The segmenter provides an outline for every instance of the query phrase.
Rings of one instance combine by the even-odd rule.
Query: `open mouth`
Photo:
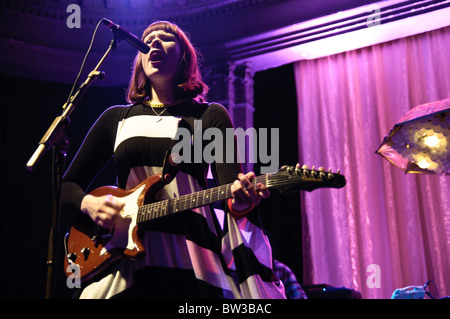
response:
[[[164,58],[164,54],[160,51],[156,50],[157,51],[152,51],[150,54],[150,61],[153,62],[161,62],[163,59]]]

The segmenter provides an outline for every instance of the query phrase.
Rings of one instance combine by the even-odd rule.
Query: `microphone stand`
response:
[[[85,82],[81,84],[77,90],[62,107],[63,109],[62,114],[56,117],[40,141],[38,147],[26,165],[28,170],[32,171],[48,150],[53,148],[52,177],[53,207],[52,208],[52,221],[49,238],[47,262],[47,277],[45,298],[48,299],[55,297],[55,293],[54,289],[56,285],[55,269],[59,262],[58,246],[60,226],[61,200],[61,188],[62,172],[65,162],[65,160],[70,142],[63,130],[70,122],[69,116],[75,108],[83,95],[94,80],[104,78],[104,71],[97,71],[111,51],[117,47],[118,40],[114,37],[111,41],[107,50],[95,68],[89,74]]]

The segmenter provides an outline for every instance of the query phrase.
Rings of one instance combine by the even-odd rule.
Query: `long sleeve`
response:
[[[105,166],[111,158],[113,154],[115,136],[115,132],[117,128],[117,119],[124,107],[116,106],[108,109],[98,118],[89,131],[81,146],[65,174],[63,178],[62,189],[62,202],[67,205],[74,208],[79,209],[81,202],[93,180]]]
[[[217,182],[219,185],[230,183],[237,179],[237,175],[242,172],[242,166],[239,160],[237,142],[234,133],[234,127],[228,113],[224,107],[218,104],[211,103],[206,113],[206,117],[209,122],[209,127],[213,127],[217,128],[222,136],[222,145],[217,145],[223,152],[221,158],[216,158],[216,161],[212,165],[212,171]]]

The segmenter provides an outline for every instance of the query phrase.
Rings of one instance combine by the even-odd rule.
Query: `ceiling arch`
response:
[[[189,0],[22,0],[0,0],[0,73],[52,82],[72,83],[79,69],[82,60],[91,40],[96,25],[101,18],[107,18],[124,27],[139,37],[147,25],[156,20],[168,20],[176,23],[190,35],[194,44],[203,54],[206,64],[227,59],[227,43],[329,14],[377,1],[375,0]],[[95,85],[117,86],[128,82],[132,62],[136,53],[135,48],[121,42],[119,46],[108,58],[104,65],[106,79]],[[93,67],[106,50],[113,34],[102,25],[98,30],[86,68]],[[67,21],[71,13],[67,8],[72,4],[79,6],[81,22],[79,28],[69,28]]]

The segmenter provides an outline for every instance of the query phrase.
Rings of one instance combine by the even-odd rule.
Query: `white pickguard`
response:
[[[136,243],[133,240],[132,234],[133,230],[136,226],[136,220],[139,206],[138,205],[138,199],[145,187],[144,184],[135,191],[129,195],[120,198],[125,201],[125,205],[121,213],[120,212],[121,218],[117,219],[112,237],[108,242],[103,248],[99,254],[102,255],[114,248],[124,248],[132,250],[136,247]]]

